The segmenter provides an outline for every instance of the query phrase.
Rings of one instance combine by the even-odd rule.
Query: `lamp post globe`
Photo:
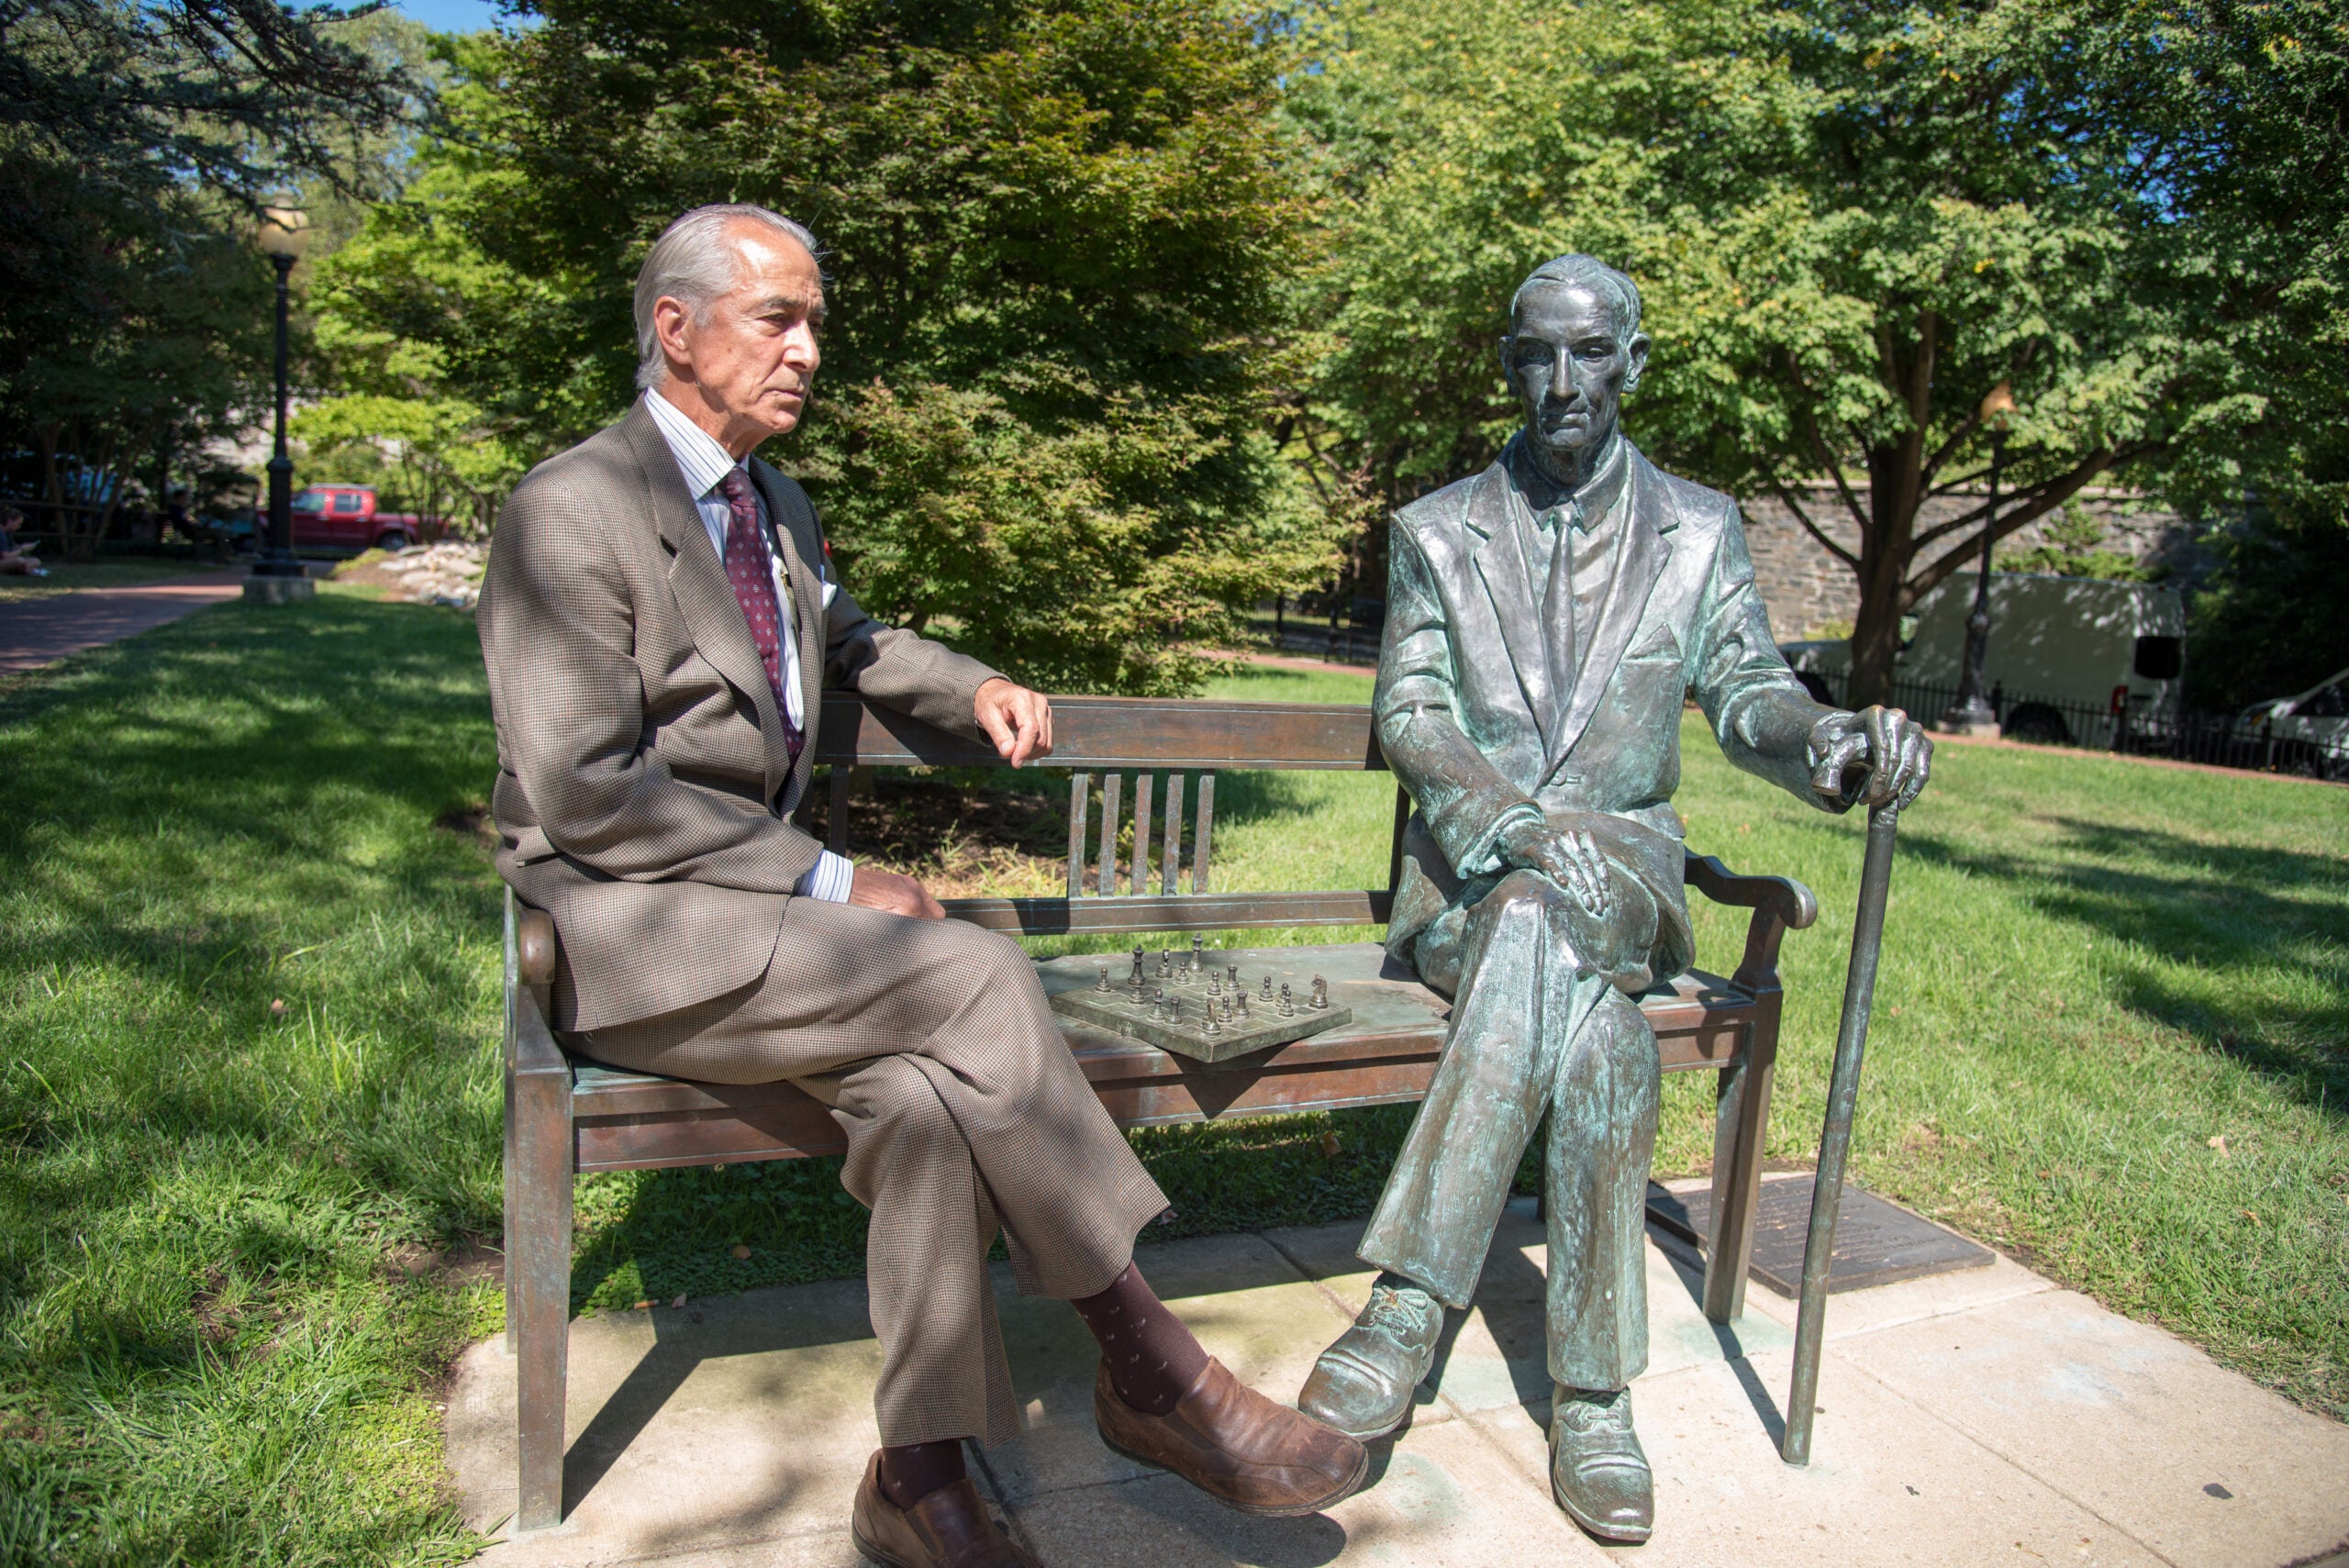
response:
[[[245,584],[245,597],[273,603],[311,596],[315,588],[292,551],[291,462],[287,443],[289,277],[293,267],[307,247],[310,225],[306,212],[291,206],[264,206],[256,233],[256,246],[272,262],[275,271],[274,433],[273,455],[268,464],[268,539]]]
[[[1956,698],[1939,722],[1943,730],[1962,734],[1996,736],[1999,728],[1998,715],[1987,697],[1987,651],[1990,620],[1989,597],[1998,501],[1998,484],[2008,423],[2017,408],[2010,384],[2002,381],[1985,396],[1978,408],[1978,419],[1990,431],[1991,451],[1987,496],[1982,537],[1982,552],[1973,607],[1968,617],[1966,646]]]

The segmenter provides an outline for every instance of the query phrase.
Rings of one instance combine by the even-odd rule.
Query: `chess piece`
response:
[[[1191,967],[1195,973],[1202,967],[1203,956],[1203,937],[1195,933],[1193,938],[1191,958]]]
[[[1278,1005],[1278,1015],[1283,1018],[1294,1017],[1295,1010],[1291,989],[1288,984],[1285,983],[1280,987]]]
[[[1318,1010],[1326,1010],[1329,1006],[1327,981],[1323,976],[1318,974],[1312,977],[1310,1006]]]
[[[1211,1038],[1219,1036],[1222,1030],[1215,1008],[1209,1007],[1207,1012],[1203,1031],[1205,1035]]]
[[[1251,1019],[1249,995],[1242,990],[1236,998],[1235,1009],[1238,1020],[1245,1022]]]
[[[1096,988],[1097,993],[1105,994],[1110,993],[1112,989],[1109,980],[1109,971],[1107,965],[1098,966],[1098,976]]]
[[[1227,986],[1235,991],[1239,989],[1241,982],[1238,965],[1234,963],[1226,967]]]
[[[1274,993],[1274,981],[1269,973],[1263,977],[1261,991],[1261,999],[1269,1003],[1273,998]]]
[[[1173,974],[1172,953],[1166,950],[1162,950],[1159,960],[1158,977],[1162,979],[1170,978]]]

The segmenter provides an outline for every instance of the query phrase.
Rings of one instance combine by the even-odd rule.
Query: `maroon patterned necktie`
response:
[[[729,471],[718,484],[730,509],[723,562],[768,676],[794,766],[805,746],[803,728],[793,720],[785,690],[780,636],[781,614],[776,595],[771,556],[751,484],[740,468]]]

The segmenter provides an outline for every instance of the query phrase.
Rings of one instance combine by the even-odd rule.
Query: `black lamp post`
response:
[[[1989,596],[2000,472],[2008,421],[2016,408],[2009,384],[2002,382],[1984,398],[1979,410],[1982,422],[1989,427],[1992,450],[1981,560],[1974,605],[1967,621],[1967,640],[1956,700],[1942,717],[1943,729],[1966,734],[1997,734],[1998,717],[1985,695],[1987,649],[1990,623]]]
[[[310,595],[315,589],[292,550],[291,462],[287,444],[289,278],[292,268],[306,248],[310,220],[299,208],[273,206],[264,208],[255,242],[275,268],[274,451],[268,464],[268,538],[262,556],[255,564],[245,586],[245,596],[274,603]]]

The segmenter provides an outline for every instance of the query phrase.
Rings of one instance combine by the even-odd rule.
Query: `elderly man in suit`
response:
[[[1931,743],[1898,709],[1849,714],[1811,702],[1775,649],[1733,503],[1654,468],[1617,428],[1620,396],[1637,384],[1649,347],[1632,280],[1590,257],[1572,254],[1539,268],[1517,292],[1500,358],[1527,422],[1490,468],[1401,509],[1391,528],[1391,595],[1374,703],[1384,753],[1415,801],[1387,945],[1455,1004],[1447,1051],[1359,1250],[1381,1273],[1359,1320],[1319,1358],[1299,1401],[1308,1412],[1364,1439],[1394,1430],[1431,1365],[1446,1309],[1467,1306],[1526,1142],[1547,1111],[1547,1324],[1553,1495],[1586,1531],[1611,1541],[1645,1540],[1653,1526],[1653,1481],[1632,1424],[1628,1385],[1647,1362],[1642,1206],[1656,1124],[1660,1069],[1656,1043],[1632,997],[1691,961],[1680,822],[1672,807],[1683,693],[1693,691],[1728,758],[1805,800],[1834,808],[1913,795],[1926,780]]]
[[[994,746],[1015,767],[1052,749],[1050,705],[971,658],[867,617],[833,575],[817,513],[798,485],[751,454],[799,422],[818,361],[825,285],[808,232],[764,208],[733,204],[686,213],[651,248],[634,289],[642,397],[623,420],[533,470],[503,509],[478,615],[499,742],[497,866],[524,899],[551,914],[562,942],[552,1019],[576,1051],[631,1070],[730,1084],[790,1079],[828,1105],[848,1136],[843,1184],[870,1209],[870,1312],[885,1357],[875,1397],[881,1443],[857,1492],[851,1523],[865,1554],[896,1568],[988,1568],[1030,1562],[986,1514],[963,1471],[963,1440],[1004,1440],[1020,1427],[985,1267],[991,1240],[1006,1232],[1020,1289],[1071,1300],[1101,1345],[1094,1408],[1105,1441],[1247,1512],[1308,1514],[1358,1487],[1368,1463],[1361,1445],[1240,1385],[1158,1301],[1131,1262],[1135,1233],[1167,1206],[1073,1062],[1028,959],[1010,940],[950,919],[915,880],[828,853],[789,819],[808,786],[821,688],[839,687]]]

